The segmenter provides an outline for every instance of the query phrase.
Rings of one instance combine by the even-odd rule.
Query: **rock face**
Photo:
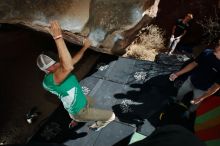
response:
[[[64,38],[68,41],[77,44],[81,44],[84,37],[89,36],[93,43],[92,49],[101,52],[120,55],[125,53],[125,49],[134,39],[138,31],[144,26],[150,24],[155,17],[154,25],[155,24],[161,28],[166,32],[166,37],[169,38],[171,33],[172,26],[174,25],[176,19],[181,18],[188,12],[192,12],[194,16],[190,29],[186,35],[181,41],[180,43],[187,44],[194,46],[200,43],[203,36],[203,32],[201,27],[197,22],[205,19],[205,17],[216,17],[215,12],[219,13],[220,5],[220,1],[218,0],[174,0],[169,0],[169,4],[166,0],[96,0],[22,0],[24,1],[16,0],[0,0],[0,23],[22,24],[38,31],[47,32],[49,21],[55,19],[59,20],[60,23],[63,30]]]
[[[26,0],[22,1],[18,0],[2,0],[0,3],[0,23],[21,24],[29,27],[38,31],[46,32],[47,33],[49,21],[56,19],[59,21],[63,30],[64,38],[69,41],[76,44],[81,44],[83,38],[87,36],[91,39],[93,48],[94,50],[111,54],[119,54],[124,52],[124,48],[129,45],[133,39],[136,33],[145,25],[149,24],[153,18],[157,16],[158,5],[160,0],[113,0],[61,0]]]

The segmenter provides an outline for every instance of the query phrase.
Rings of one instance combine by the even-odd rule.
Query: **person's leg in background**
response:
[[[194,88],[193,93],[193,99],[197,98],[203,95],[205,91],[203,90],[198,89]],[[189,108],[189,112],[191,112],[191,113],[195,111],[196,111],[196,110],[199,106],[201,104],[191,104],[191,106]]]
[[[172,55],[175,49],[177,44],[180,42],[180,38],[174,38],[171,48],[170,52],[167,54]]]
[[[169,42],[168,47],[169,48],[171,48],[171,46],[174,40],[174,36],[172,35]]]
[[[183,116],[188,119],[192,113],[196,111],[196,110],[199,106],[199,104],[191,104],[188,109],[187,112],[186,110]],[[193,90],[193,99],[197,98],[198,97],[199,97],[204,94],[205,91],[197,89],[193,86],[192,88]]]
[[[191,91],[193,91],[193,86],[190,80],[190,77],[188,77],[187,80],[186,79],[180,88],[179,88],[176,99],[178,102],[181,102],[185,95]]]

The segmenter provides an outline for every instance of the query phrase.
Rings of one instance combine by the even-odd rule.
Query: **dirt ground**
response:
[[[1,117],[0,124],[0,144],[13,144],[24,143],[33,136],[33,135],[39,128],[47,119],[59,105],[59,102],[56,97],[48,93],[43,89],[41,81],[43,76],[43,72],[39,71],[36,65],[36,58],[42,50],[55,50],[55,45],[53,41],[50,36],[37,32],[21,27],[17,27],[9,25],[3,25],[0,29],[0,44],[1,48],[0,59],[1,72],[0,87],[0,95],[1,99],[0,106],[0,113]],[[76,74],[80,80],[88,71],[98,57],[98,55],[92,51],[92,52],[87,53],[80,63],[76,68]],[[37,107],[37,111],[41,113],[37,120],[31,124],[26,123],[26,114],[32,107]],[[68,45],[68,48],[72,48],[70,50],[76,49],[72,45]],[[82,67],[79,65],[83,65],[85,67]],[[81,68],[79,71],[79,66]]]

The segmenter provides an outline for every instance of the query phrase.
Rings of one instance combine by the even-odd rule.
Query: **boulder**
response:
[[[97,51],[106,53],[111,54],[123,54],[126,48],[133,40],[137,32],[145,25],[149,24],[154,17],[156,17],[157,13],[158,7],[160,0],[119,0],[115,1],[109,0],[62,0],[26,0],[22,1],[16,0],[2,0],[0,3],[0,23],[19,24],[29,27],[37,31],[48,33],[49,22],[54,19],[58,20],[60,24],[63,31],[63,35],[66,40],[75,44],[81,45],[83,38],[88,36],[92,42],[92,49]]]

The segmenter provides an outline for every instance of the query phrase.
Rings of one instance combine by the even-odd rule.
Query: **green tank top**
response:
[[[52,73],[45,75],[43,82],[43,87],[50,92],[58,96],[58,97],[62,102],[64,107],[70,114],[75,115],[82,109],[86,106],[87,101],[85,96],[82,91],[81,87],[78,82],[76,78],[73,74],[68,75],[66,79],[60,84],[58,85],[54,83],[53,73]]]

